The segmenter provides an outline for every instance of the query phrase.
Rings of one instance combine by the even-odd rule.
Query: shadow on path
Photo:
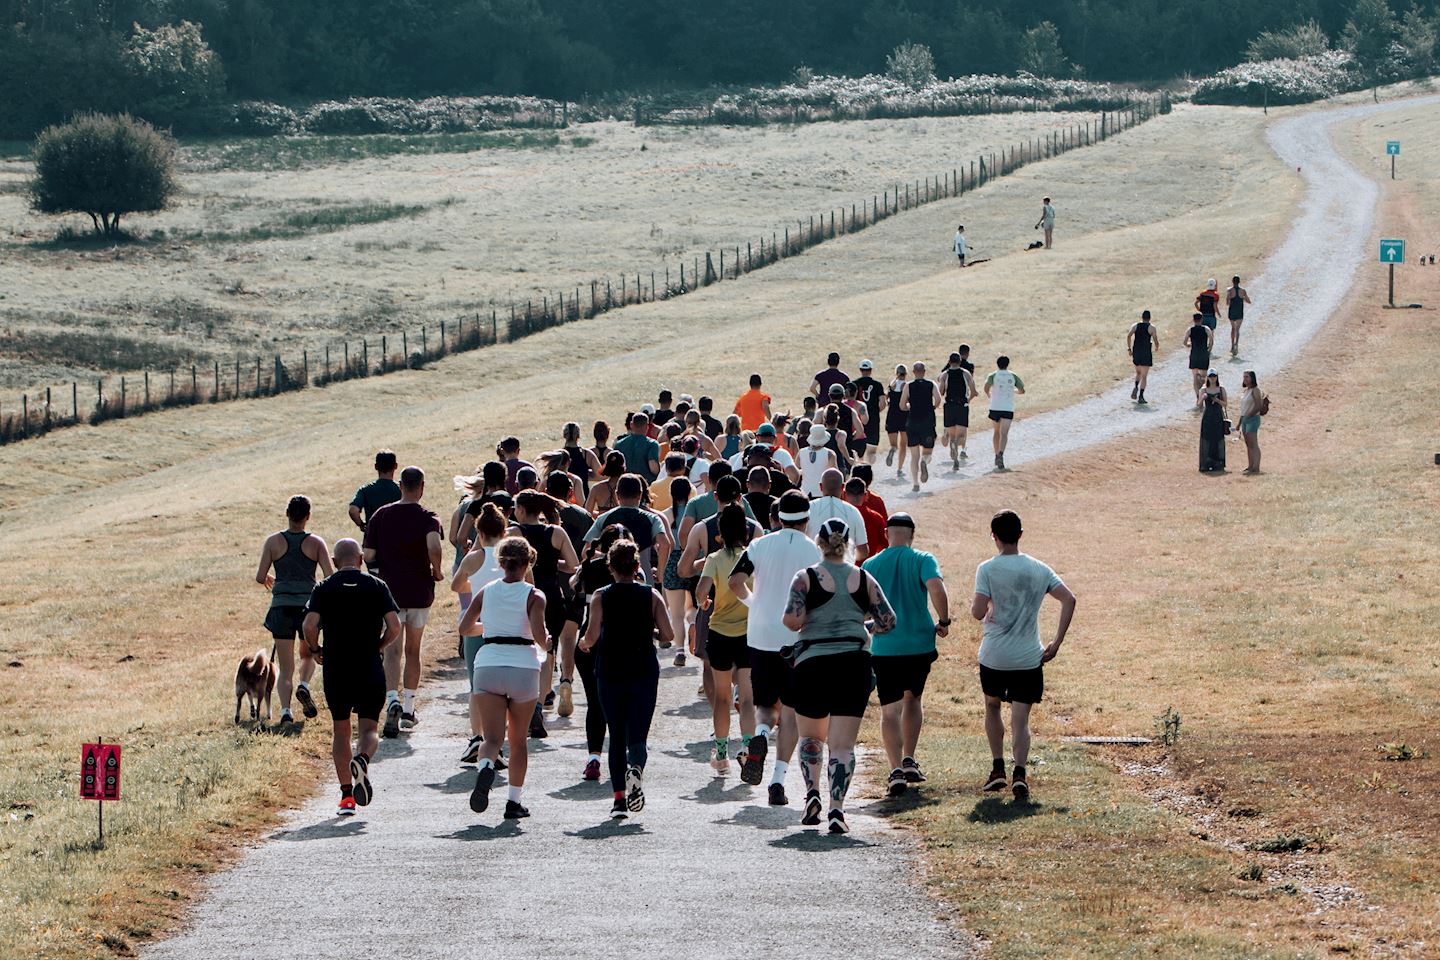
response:
[[[574,837],[587,840],[600,840],[619,837],[627,837],[643,835],[649,833],[641,823],[631,820],[610,819],[596,825],[573,831],[566,831],[566,836]]]
[[[291,830],[283,830],[271,835],[271,839],[289,841],[306,841],[355,837],[366,833],[366,821],[352,818],[335,818],[330,820]]]
[[[516,821],[508,820],[492,827],[484,824],[474,824],[449,834],[436,835],[436,839],[462,841],[466,842],[495,840],[519,836],[524,833]]]
[[[834,835],[812,829],[794,833],[769,841],[769,845],[777,848],[810,853],[833,852],[839,850],[866,847],[875,847],[874,843],[860,839],[848,834]]]

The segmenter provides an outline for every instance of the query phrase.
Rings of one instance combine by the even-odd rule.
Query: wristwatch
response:
[[[952,624],[952,620],[948,619],[944,619],[937,621],[937,626],[942,627],[948,627]]]

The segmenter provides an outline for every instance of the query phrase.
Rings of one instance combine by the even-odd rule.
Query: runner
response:
[[[1232,276],[1232,285],[1226,292],[1227,313],[1230,321],[1231,343],[1230,353],[1232,358],[1238,356],[1238,347],[1241,327],[1243,323],[1245,306],[1252,303],[1247,291],[1240,284],[1240,276]]]
[[[676,413],[672,406],[673,394],[669,389],[661,389],[657,397],[657,406],[652,412],[651,417],[652,423],[657,427],[663,428],[669,421],[675,417]]]
[[[678,479],[685,479],[687,488],[692,486],[686,477],[688,456],[682,452],[670,452],[665,455],[662,464],[663,475],[650,486],[653,509],[664,511],[672,505],[672,483]]]
[[[394,479],[398,464],[396,456],[391,450],[381,450],[375,455],[374,466],[377,477],[357,489],[348,509],[350,519],[363,532],[370,519],[379,508],[400,499],[400,490]],[[372,567],[370,573],[377,572]]]
[[[713,416],[714,404],[713,398],[709,396],[701,396],[697,402],[697,409],[702,421],[705,435],[713,440],[722,434],[723,424]],[[758,382],[752,381],[752,386],[758,387]]]
[[[1035,226],[1036,230],[1043,228],[1045,249],[1052,249],[1053,233],[1056,213],[1050,197],[1045,197],[1042,206],[1042,214]]]
[[[738,415],[733,414],[727,417],[717,450],[718,458],[727,460],[739,454],[743,446],[742,435],[744,431],[741,419]]]
[[[922,482],[928,482],[930,461],[937,434],[935,416],[938,394],[935,383],[926,378],[926,365],[920,360],[911,365],[914,379],[905,384],[901,392],[900,407],[907,412],[906,439],[911,455],[912,492],[919,492]]]
[[[1127,349],[1135,369],[1135,380],[1132,388],[1131,399],[1142,405],[1147,404],[1144,394],[1148,381],[1148,375],[1153,363],[1153,352],[1159,349],[1158,334],[1151,322],[1151,311],[1144,310],[1139,321],[1132,325],[1127,335]]]
[[[525,468],[533,468],[533,464],[520,458],[521,443],[518,437],[512,436],[507,436],[500,441],[496,448],[496,459],[503,463],[507,472],[506,491],[513,496],[517,493],[520,487],[517,480],[519,471]]]
[[[344,538],[334,544],[334,572],[314,588],[308,599],[302,626],[307,658],[321,663],[327,705],[333,720],[332,755],[341,791],[337,815],[354,815],[357,806],[368,805],[374,793],[367,767],[377,751],[379,716],[386,692],[382,652],[398,640],[402,632],[396,604],[384,582],[361,571],[361,547],[354,539]],[[352,750],[350,714],[358,715],[358,739]],[[318,644],[323,631],[324,645]]]
[[[602,513],[618,505],[618,500],[615,492],[619,479],[626,473],[625,458],[621,452],[611,450],[605,459],[600,480],[593,484],[584,508],[592,514]]]
[[[579,494],[582,502],[588,497],[592,480],[599,477],[602,469],[602,461],[595,451],[580,446],[581,429],[577,422],[567,422],[561,427],[564,444],[563,449],[569,456],[569,471],[580,480]]]
[[[838,459],[834,451],[826,447],[832,440],[830,433],[821,425],[815,424],[810,427],[807,437],[807,445],[799,457],[799,467],[801,474],[800,491],[808,497],[821,496],[821,479],[825,473],[838,468]]]
[[[450,587],[462,598],[461,624],[475,593],[504,575],[498,559],[498,545],[505,535],[508,527],[507,520],[497,505],[492,502],[483,505],[478,522],[476,546],[466,554],[456,571]],[[462,764],[477,763],[480,743],[483,737],[480,697],[472,691],[469,702],[469,715],[471,736],[460,758]],[[465,664],[465,677],[473,679],[476,655],[483,644],[483,623],[482,628],[471,635],[461,632],[462,654]]]
[[[1192,382],[1196,400],[1196,410],[1201,408],[1201,394],[1213,349],[1213,333],[1203,324],[1203,314],[1195,313],[1192,318],[1192,325],[1187,332],[1183,343],[1190,349],[1189,367],[1192,374]]]
[[[513,529],[531,546],[533,555],[530,566],[530,579],[545,598],[545,630],[549,641],[543,644],[547,651],[542,664],[538,693],[547,706],[553,702],[551,687],[557,646],[568,618],[567,603],[561,579],[577,571],[578,562],[569,537],[560,525],[560,503],[550,495],[527,489],[517,496]],[[529,726],[529,737],[543,738],[549,735],[544,725],[542,702],[536,702]]]
[[[863,462],[869,444],[868,440],[870,416],[869,409],[860,399],[858,386],[854,380],[843,386],[841,405],[842,411],[848,411],[850,416],[850,428],[848,432],[847,448],[848,458],[851,462]]]
[[[524,538],[512,535],[501,541],[496,549],[503,576],[477,592],[461,624],[461,635],[475,634],[478,623],[485,622],[486,641],[477,652],[471,690],[479,699],[484,738],[480,747],[477,777],[469,800],[471,810],[480,814],[488,808],[489,792],[494,783],[500,750],[508,735],[510,754],[508,764],[508,795],[503,817],[511,821],[531,815],[521,802],[528,766],[526,727],[536,706],[541,661],[545,650],[545,596],[525,579],[536,553]]]
[[[828,745],[829,833],[848,833],[843,808],[855,769],[854,745],[874,682],[871,663],[871,632],[865,627],[868,616],[877,635],[893,630],[896,616],[873,578],[848,560],[851,532],[843,520],[829,519],[820,526],[816,538],[823,560],[798,572],[791,585],[782,621],[785,628],[798,632],[790,652],[792,669],[784,701],[797,715],[802,776],[807,790],[802,825],[818,825],[823,808],[819,791],[824,746]]]
[[[657,567],[663,571],[675,546],[664,521],[660,515],[640,506],[646,490],[640,476],[627,473],[617,481],[615,491],[618,505],[598,516],[585,538],[587,542],[598,539],[606,527],[616,523],[624,526],[630,533],[640,557],[640,577],[643,582],[652,582],[651,570]]]
[[[840,496],[844,491],[844,476],[838,469],[830,469],[821,476],[820,495],[811,501],[806,535],[818,537],[825,522],[832,519],[844,520],[857,561],[863,561],[868,554],[868,538],[863,517],[858,508]]]
[[[712,683],[715,694],[711,699],[714,739],[711,763],[718,772],[727,773],[730,765],[730,721],[732,684],[737,693],[741,745],[736,757],[744,771],[755,729],[755,711],[750,679],[749,654],[746,637],[748,614],[745,606],[730,589],[729,578],[752,537],[752,525],[738,505],[724,507],[716,519],[722,546],[706,556],[695,594],[708,609],[706,660],[712,672]],[[759,780],[757,767],[752,773],[754,786]]]
[[[683,641],[688,635],[688,625],[694,622],[696,604],[695,589],[695,578],[687,573],[683,576],[680,570],[681,550],[675,549],[670,552],[662,577],[662,583],[672,635],[681,640],[674,658],[674,666],[680,667],[686,664],[686,648]],[[674,502],[662,512],[677,544],[684,542],[679,537],[680,520],[684,517],[685,509],[691,498],[691,485],[684,477],[677,479],[672,486]]]
[[[781,494],[800,481],[801,476],[793,454],[782,445],[776,424],[764,423],[755,431],[752,443],[744,448],[729,460],[733,473],[737,474],[758,465],[770,470],[772,487],[778,487]]]
[[[746,430],[754,430],[771,418],[771,397],[762,390],[762,380],[759,373],[751,373],[749,380],[749,390],[736,401],[733,412],[741,418],[742,428]]]
[[[978,394],[970,371],[966,368],[960,352],[951,353],[938,381],[940,394],[943,398],[943,416],[947,443],[952,459],[952,472],[959,469],[961,459],[969,459],[966,447],[969,419],[969,404]]]
[[[309,685],[316,664],[307,651],[301,651],[299,681],[295,687],[295,642],[301,633],[305,608],[316,582],[315,572],[318,564],[327,579],[333,572],[325,541],[305,529],[311,515],[311,501],[305,496],[290,497],[286,510],[287,529],[270,535],[264,542],[255,579],[272,594],[264,625],[273,638],[278,676],[276,685],[281,707],[280,725],[294,724],[291,706],[292,688],[306,718],[314,718],[318,713]]]
[[[746,636],[753,694],[757,715],[756,731],[740,774],[744,782],[757,786],[762,778],[770,731],[777,731],[776,758],[768,791],[769,805],[782,806],[788,803],[783,781],[798,738],[794,711],[781,700],[789,681],[790,666],[779,651],[795,642],[798,635],[781,622],[791,582],[799,571],[820,560],[820,551],[804,532],[809,520],[809,500],[794,490],[781,497],[777,510],[782,529],[752,541],[730,574],[729,588],[748,609]]]
[[[827,445],[836,455],[838,468],[844,471],[848,471],[851,458],[851,440],[854,428],[852,411],[843,405],[844,387],[840,386],[838,393],[832,394],[824,411],[823,424],[830,433],[830,439]]]
[[[1204,324],[1212,334],[1212,340],[1217,327],[1218,319],[1218,308],[1220,296],[1217,291],[1217,281],[1212,278],[1207,281],[1206,289],[1202,290],[1195,298],[1195,309],[1200,312]]]
[[[1263,417],[1269,408],[1268,396],[1258,388],[1258,382],[1254,371],[1245,371],[1242,376],[1242,395],[1240,407],[1240,432],[1246,447],[1247,457],[1247,467],[1242,475],[1256,475],[1260,473],[1261,452],[1258,442],[1258,434]]]
[[[867,464],[856,464],[851,471],[851,477],[860,479],[866,486],[866,494],[864,503],[865,507],[874,511],[883,518],[889,515],[888,509],[883,499],[874,492],[874,479],[873,468]],[[886,542],[882,539],[880,543]]]
[[[615,583],[600,589],[591,600],[587,629],[580,648],[596,652],[596,674],[610,739],[609,768],[614,796],[611,816],[621,818],[644,809],[643,774],[648,758],[648,736],[657,700],[659,671],[653,637],[657,634],[665,645],[674,641],[662,598],[650,586],[638,580],[641,559],[634,543],[621,540],[611,547],[607,559]]]
[[[887,467],[894,466],[897,450],[899,454],[900,463],[896,471],[897,478],[903,478],[906,449],[905,429],[908,415],[900,406],[900,401],[906,381],[908,371],[904,364],[897,364],[895,371],[895,375],[888,387],[886,407],[885,430],[890,444],[885,461]]]
[[[616,442],[615,450],[623,455],[627,472],[635,474],[644,479],[647,484],[653,482],[658,477],[660,465],[660,446],[649,434],[650,419],[646,413],[637,413],[631,419],[628,433]]]
[[[606,724],[596,676],[595,653],[578,647],[575,654],[575,667],[580,676],[586,699],[584,722],[588,758],[582,772],[582,781],[598,781],[601,777],[601,752],[604,746]],[[630,534],[626,528],[617,524],[606,528],[599,539],[586,544],[581,568],[571,582],[583,611],[582,615],[588,621],[590,601],[600,589],[614,582],[608,563],[608,551],[619,540],[631,541]],[[582,635],[588,627],[588,622],[582,625]]]
[[[1030,792],[1025,770],[1031,740],[1029,725],[1031,708],[1043,699],[1043,664],[1055,658],[1068,631],[1076,605],[1076,598],[1050,567],[1017,549],[1023,532],[1020,517],[1008,509],[993,516],[990,529],[998,554],[978,565],[971,614],[978,621],[983,621],[983,636],[978,656],[981,686],[985,701],[985,728],[992,755],[992,769],[983,784],[983,791],[991,792],[1005,789],[1003,702],[1011,702],[1011,727],[1014,768],[1010,785],[1017,800],[1027,800]],[[1049,645],[1041,646],[1037,616],[1047,594],[1061,604],[1056,637]]]
[[[599,462],[603,465],[606,461],[611,450],[610,443],[611,429],[606,421],[598,420],[593,423],[592,434],[594,445],[589,448]]]
[[[398,737],[402,722],[409,728],[417,725],[416,699],[421,673],[421,643],[433,602],[435,583],[444,581],[441,523],[436,515],[420,503],[425,487],[425,474],[419,467],[407,466],[400,474],[401,500],[378,509],[367,525],[364,541],[364,557],[372,569],[378,566],[395,602],[400,605],[399,618],[404,628],[403,651],[400,644],[392,644],[384,650],[387,691],[386,716],[383,735],[388,738]],[[400,699],[403,654],[403,706]]]
[[[770,471],[762,466],[756,466],[749,469],[747,476],[747,491],[743,496],[752,516],[768,531],[771,509],[777,498],[771,495],[772,481]]]
[[[573,714],[573,680],[575,668],[575,652],[583,615],[583,606],[573,590],[570,577],[561,577],[561,584],[565,607],[565,621],[559,639],[559,674],[557,715],[563,718]],[[569,540],[575,557],[582,555],[586,537],[594,518],[582,508],[569,501],[573,492],[568,475],[555,474],[547,479],[546,492],[559,503],[559,524]]]
[[[839,369],[840,355],[834,351],[827,355],[827,367],[816,373],[809,387],[808,393],[823,403],[825,398],[831,396],[831,388],[836,385],[843,387],[850,380],[849,376]]]
[[[948,594],[935,556],[914,548],[915,522],[909,514],[898,513],[890,517],[886,526],[888,547],[864,563],[862,568],[874,578],[896,614],[896,629],[874,638],[872,654],[878,697],[882,712],[881,737],[891,770],[887,784],[890,797],[903,795],[908,785],[926,781],[915,755],[923,722],[922,699],[932,664],[939,658],[935,638],[947,636],[951,624]]]
[[[1010,358],[1002,354],[996,361],[997,369],[987,376],[984,389],[988,400],[989,418],[994,424],[992,435],[996,470],[1005,470],[1004,454],[1008,441],[1008,436],[1014,417],[1016,395],[1023,395],[1025,391],[1023,381],[1009,369]]]
[[[886,516],[877,512],[867,504],[868,492],[866,483],[858,477],[854,476],[845,481],[842,496],[845,501],[856,508],[862,518],[865,537],[867,541],[865,560],[884,549],[887,542],[886,525]],[[816,512],[812,503],[812,517]]]
[[[864,358],[859,365],[860,376],[852,382],[856,389],[857,397],[866,407],[866,435],[868,444],[864,459],[873,464],[878,455],[880,437],[883,425],[882,414],[888,406],[885,386],[873,376],[873,361]]]
[[[964,268],[967,264],[968,240],[965,234],[963,225],[958,225],[952,243],[952,249],[958,259],[959,267]]]

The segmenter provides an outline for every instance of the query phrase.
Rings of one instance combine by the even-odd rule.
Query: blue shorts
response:
[[[1242,433],[1257,433],[1260,428],[1262,417],[1259,415],[1251,415],[1240,418],[1240,429]]]

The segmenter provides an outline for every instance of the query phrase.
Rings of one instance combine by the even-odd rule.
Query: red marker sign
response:
[[[120,799],[121,746],[110,744],[93,743],[82,745],[82,759],[80,783],[80,798],[101,801],[115,801]]]

